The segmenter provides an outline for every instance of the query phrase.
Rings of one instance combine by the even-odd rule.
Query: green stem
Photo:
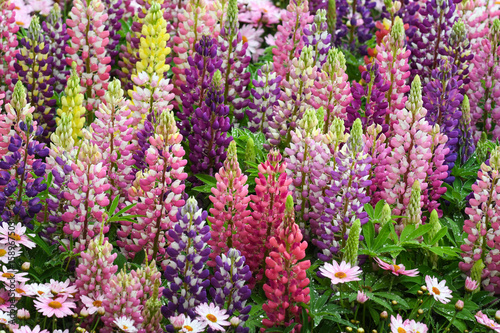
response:
[[[446,331],[451,325],[456,318],[458,313],[458,311],[455,311],[455,313],[453,317],[446,327],[444,328],[443,332],[447,332]]]

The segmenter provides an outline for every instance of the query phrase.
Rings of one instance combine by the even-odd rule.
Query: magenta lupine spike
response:
[[[326,112],[324,124],[322,131],[326,134],[332,124],[334,117],[346,119],[346,109],[352,100],[351,89],[346,72],[346,67],[344,55],[341,51],[335,48],[331,48],[328,52],[326,60],[323,65],[321,72],[319,73],[316,81],[311,89],[314,97],[310,103],[316,108],[323,107]]]
[[[136,275],[123,270],[116,274],[112,277],[105,289],[105,295],[103,305],[105,312],[101,319],[105,326],[99,331],[102,333],[110,333],[115,332],[116,326],[113,322],[118,317],[125,316],[133,321],[135,327],[138,327],[143,321],[142,313],[143,307],[141,301],[143,294],[140,278]]]
[[[310,232],[310,220],[319,218],[318,214],[313,211],[313,207],[319,203],[319,199],[322,193],[320,186],[315,186],[316,179],[321,177],[325,171],[325,167],[332,157],[328,148],[322,141],[323,137],[319,128],[315,110],[311,108],[305,112],[304,117],[300,120],[298,128],[291,133],[291,142],[289,147],[285,148],[287,168],[286,171],[288,176],[292,181],[290,189],[296,203],[295,210],[296,221],[303,231],[304,236],[308,239]]]
[[[121,221],[121,229],[116,233],[119,237],[117,244],[124,249],[128,256],[132,258],[144,248],[149,261],[156,260],[163,265],[166,243],[165,232],[171,228],[173,222],[177,221],[176,215],[179,208],[184,205],[183,193],[185,188],[184,181],[187,177],[184,168],[187,162],[184,158],[185,152],[181,145],[182,137],[179,133],[175,123],[174,117],[171,111],[166,111],[161,114],[154,136],[149,139],[150,146],[144,155],[147,166],[146,171],[137,173],[135,181],[128,190],[129,199],[130,203],[139,203],[131,210],[131,214],[145,215],[145,217],[137,217],[137,224],[129,221]]]
[[[250,210],[247,209],[250,198],[248,194],[247,176],[242,173],[237,159],[236,142],[232,141],[229,146],[226,160],[223,166],[215,176],[217,183],[216,188],[211,189],[213,196],[208,197],[215,207],[209,209],[210,215],[208,219],[211,225],[211,238],[208,242],[212,249],[208,266],[215,267],[215,258],[222,253],[226,253],[231,247],[243,252],[240,240],[240,234],[245,228],[245,221],[250,214]]]
[[[282,25],[278,25],[278,34],[275,42],[277,47],[272,49],[275,69],[276,73],[282,77],[287,79],[292,72],[293,60],[298,58],[304,44],[303,37],[303,31],[307,24],[312,23],[315,17],[309,13],[308,0],[291,0],[286,11],[282,13]]]
[[[196,43],[200,40],[203,35],[208,35],[217,38],[219,33],[219,27],[216,23],[217,19],[213,10],[213,3],[207,4],[205,0],[190,0],[184,10],[178,14],[179,25],[178,26],[178,35],[172,38],[174,45],[173,50],[176,56],[172,59],[175,66],[171,68],[175,76],[172,80],[175,87],[174,91],[178,97],[180,93],[180,87],[186,83],[185,69],[189,67],[187,60],[189,56],[194,56]],[[176,101],[180,103],[181,100]]]
[[[263,319],[262,322],[266,327],[281,326],[287,327],[294,323],[300,323],[291,332],[301,332],[301,327],[300,314],[301,308],[298,303],[308,304],[310,299],[309,292],[309,281],[306,271],[311,265],[310,260],[303,260],[308,243],[303,240],[303,236],[299,227],[295,222],[294,216],[293,199],[289,195],[286,201],[286,210],[284,218],[277,231],[275,236],[271,237],[269,241],[272,250],[266,258],[266,277],[269,279],[263,287],[265,293],[268,300],[262,307],[266,314],[268,319]]]
[[[489,164],[483,163],[478,173],[478,178],[476,183],[472,185],[473,196],[469,201],[470,206],[464,210],[470,217],[465,221],[463,229],[468,235],[461,247],[464,262],[459,263],[460,269],[468,274],[476,263],[481,260],[486,266],[482,272],[482,285],[484,289],[491,292],[500,293],[500,240],[499,236],[500,230],[500,209],[497,199],[500,195],[500,148],[497,147],[491,154]]]
[[[311,91],[317,76],[317,72],[312,55],[312,46],[303,47],[300,58],[294,58],[286,75],[288,79],[281,82],[284,90],[279,101],[279,105],[274,107],[273,119],[269,122],[270,130],[268,134],[268,139],[272,146],[288,146],[291,140],[291,131],[295,129],[298,123],[302,117],[311,98]],[[274,64],[276,70],[276,61]]]
[[[258,168],[260,174],[256,180],[256,194],[251,196],[250,206],[253,211],[247,220],[246,230],[241,235],[241,241],[245,246],[242,254],[246,257],[246,262],[253,273],[253,283],[262,280],[264,260],[270,250],[269,238],[275,234],[276,230],[281,223],[284,215],[286,197],[288,196],[289,192],[288,188],[292,181],[291,179],[287,178],[286,169],[287,163],[282,161],[282,155],[276,150],[271,150],[266,161],[260,164]]]
[[[371,204],[374,205],[382,199],[384,190],[383,183],[386,181],[388,173],[386,169],[387,168],[388,158],[391,153],[391,148],[388,144],[382,126],[378,124],[372,124],[366,129],[366,133],[364,135],[364,139],[365,145],[364,150],[372,159],[372,166],[369,178],[372,182],[372,183],[367,190],[367,194],[371,197]]]
[[[118,253],[112,253],[113,247],[101,234],[94,239],[90,240],[87,250],[81,253],[75,272],[76,280],[75,285],[78,289],[75,299],[85,306],[85,302],[88,302],[87,296],[94,306],[98,308],[102,305],[102,302],[105,295],[105,290],[113,276],[118,271],[118,266],[113,264]]]
[[[447,191],[446,187],[442,186],[443,182],[448,176],[448,165],[445,164],[445,158],[449,152],[449,148],[446,145],[448,138],[446,135],[440,132],[440,128],[438,124],[435,124],[430,134],[432,141],[430,149],[432,156],[432,160],[429,161],[429,167],[427,171],[427,176],[426,183],[428,184],[428,188],[423,191],[424,197],[423,207],[429,212],[435,210],[441,218],[443,214],[442,210],[438,208],[440,205],[438,201],[441,196]]]
[[[272,119],[274,110],[274,106],[278,105],[278,101],[281,95],[280,82],[281,84],[282,77],[276,74],[273,63],[267,61],[257,72],[257,79],[252,80],[253,86],[251,90],[252,97],[249,103],[249,107],[246,112],[246,113],[249,118],[248,128],[253,132],[259,131],[265,134],[267,134],[269,130],[269,123]]]
[[[500,19],[495,19],[487,37],[480,40],[480,45],[475,51],[475,55],[472,61],[473,67],[470,74],[469,95],[471,119],[471,123],[476,141],[479,139],[482,130],[488,134],[493,134],[493,139],[500,138],[500,107]]]
[[[70,45],[66,47],[66,51],[70,56],[65,60],[70,67],[73,62],[77,64],[76,69],[81,78],[82,93],[84,93],[86,101],[84,103],[87,110],[87,122],[90,124],[93,120],[93,113],[97,108],[102,97],[103,97],[108,84],[111,58],[107,54],[106,47],[109,42],[109,32],[104,30],[107,17],[103,3],[99,0],[90,0],[89,2],[80,0],[75,0],[68,19],[66,21],[70,38]]]
[[[131,165],[131,159],[127,156],[131,153],[127,148],[133,134],[133,128],[129,127],[134,119],[127,117],[131,114],[128,107],[128,103],[123,97],[123,91],[119,80],[115,79],[113,82],[109,83],[108,90],[103,98],[104,103],[100,104],[99,110],[95,112],[96,119],[91,125],[93,132],[92,140],[99,148],[101,155],[103,165],[107,170],[107,176],[111,192],[110,200],[112,201],[116,196],[120,196],[120,193],[126,193],[128,187],[133,179],[130,175],[132,170]]]
[[[410,90],[410,86],[406,84],[406,80],[411,74],[408,62],[411,51],[405,48],[406,36],[402,20],[397,16],[390,33],[384,37],[384,41],[376,47],[377,53],[375,61],[379,66],[384,81],[390,85],[389,90],[385,93],[388,106],[386,113],[385,123],[390,126],[396,119],[396,113],[404,108],[407,98],[405,94]]]
[[[0,92],[4,94],[2,99],[6,103],[10,101],[12,92],[14,87],[12,80],[17,78],[16,70],[13,65],[16,60],[15,57],[18,52],[16,48],[18,44],[17,38],[17,34],[19,27],[16,23],[14,10],[15,4],[7,0],[0,4],[0,59],[3,59],[0,62]]]
[[[393,135],[390,139],[390,145],[392,149],[391,155],[387,158],[388,164],[386,165],[387,179],[382,184],[385,190],[381,194],[382,198],[390,205],[394,205],[393,212],[394,215],[405,215],[405,207],[407,207],[410,199],[411,187],[416,179],[420,182],[422,191],[427,189],[426,177],[432,155],[430,149],[432,139],[429,134],[432,128],[425,119],[426,111],[423,107],[420,78],[416,76],[413,81],[409,98],[404,109],[398,110],[396,114],[397,118],[393,128]]]
[[[70,249],[69,248],[69,239],[65,239],[65,243],[68,247],[68,250],[78,253],[84,251],[88,246],[90,240],[97,236],[101,230],[101,224],[106,217],[106,208],[110,203],[107,192],[110,188],[107,177],[107,167],[102,164],[102,156],[98,147],[89,140],[91,135],[86,131],[84,131],[85,138],[79,148],[80,150],[77,161],[68,161],[72,171],[69,178],[68,190],[63,197],[71,203],[67,210],[62,215],[62,219],[65,223],[63,230],[67,235],[73,239],[74,248]],[[102,233],[107,233],[109,229],[109,225],[105,225]]]

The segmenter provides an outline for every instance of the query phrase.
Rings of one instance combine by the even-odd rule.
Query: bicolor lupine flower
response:
[[[421,5],[418,18],[415,22],[416,29],[414,34],[410,38],[408,44],[411,51],[410,63],[412,80],[418,74],[425,84],[431,75],[432,71],[439,66],[439,62],[443,54],[446,54],[445,46],[449,46],[449,38],[452,27],[457,18],[454,14],[457,0],[433,0]]]
[[[111,59],[110,65],[115,65],[115,60],[119,54],[119,50],[116,50],[119,43],[121,37],[119,33],[118,33],[121,29],[122,25],[120,21],[124,16],[125,12],[125,7],[126,5],[124,0],[119,0],[115,1],[109,0],[104,0],[105,7],[107,12],[107,17],[104,22],[105,26],[104,30],[109,32],[108,38],[109,40],[108,44],[105,47],[107,52]]]
[[[167,304],[162,307],[162,314],[167,318],[180,314],[185,314],[193,319],[196,317],[195,307],[203,303],[207,303],[207,290],[210,284],[209,278],[209,271],[205,265],[209,257],[210,249],[207,245],[208,240],[210,240],[210,226],[206,224],[207,212],[199,209],[196,199],[192,197],[187,200],[186,204],[177,214],[177,221],[168,232],[168,236],[172,240],[167,249],[167,254],[170,256],[166,263],[166,268],[164,277],[168,283],[163,291],[163,296],[167,298]],[[172,327],[167,327],[167,331],[172,331]]]
[[[252,276],[252,273],[247,265],[245,265],[245,257],[241,256],[240,251],[232,248],[225,254],[218,255],[215,259],[214,275],[211,279],[211,285],[210,294],[214,302],[222,309],[226,309],[228,315],[232,316],[238,314],[239,321],[236,330],[238,332],[247,333],[250,328],[243,328],[244,323],[249,319],[248,313],[251,309],[251,305],[246,304],[252,292],[246,284]]]
[[[100,0],[90,0],[89,2],[81,0],[75,0],[68,19],[66,21],[68,28],[67,32],[71,38],[70,45],[66,46],[66,51],[70,56],[66,59],[68,66],[76,61],[76,70],[81,79],[80,83],[82,87],[82,91],[85,95],[84,105],[87,111],[86,118],[89,125],[94,119],[94,112],[98,105],[107,88],[109,76],[111,59],[106,52],[106,47],[109,42],[109,33],[105,28],[105,22],[107,18],[104,5]]]
[[[315,65],[318,69],[321,68],[327,59],[328,52],[331,47],[331,42],[332,36],[328,33],[327,14],[326,9],[319,9],[316,13],[314,17],[314,22],[306,26],[303,30],[304,36],[302,37],[306,46],[313,45],[313,57]]]
[[[348,28],[343,18],[347,17],[350,8],[349,4],[347,0],[328,0],[327,19],[328,26],[328,30],[332,37],[332,43],[337,47],[341,46],[345,37],[348,32]]]
[[[46,40],[50,47],[49,52],[53,59],[52,66],[52,76],[55,78],[54,91],[59,94],[63,92],[67,82],[67,76],[71,73],[65,69],[67,65],[66,60],[67,56],[65,48],[70,37],[67,33],[67,29],[62,17],[59,5],[55,3],[46,20],[42,24],[42,29],[47,37]]]
[[[18,79],[23,82],[27,89],[27,102],[31,104],[35,109],[33,115],[39,126],[44,126],[43,138],[48,139],[50,133],[54,131],[55,127],[55,118],[54,120],[56,100],[52,98],[55,79],[52,75],[52,70],[53,56],[49,54],[50,46],[42,32],[38,17],[35,16],[31,22],[27,32],[27,36],[20,41],[21,47],[19,52],[16,56],[16,60],[14,67],[18,74]]]
[[[134,182],[128,190],[128,198],[131,203],[141,203],[131,209],[130,214],[143,215],[143,217],[138,217],[134,223],[130,221],[121,221],[121,228],[117,232],[118,237],[117,244],[124,249],[128,256],[133,257],[144,248],[149,261],[156,260],[164,266],[163,257],[165,253],[166,233],[177,220],[177,210],[184,205],[183,193],[185,188],[184,181],[188,175],[183,170],[187,162],[184,158],[185,152],[181,145],[182,137],[179,133],[175,123],[174,117],[171,111],[165,111],[159,115],[159,123],[156,127],[154,137],[149,138],[150,146],[145,155],[147,166],[144,172],[138,171]]]
[[[103,306],[103,296],[105,296],[105,291],[109,284],[113,276],[118,271],[118,266],[113,264],[118,253],[112,253],[113,247],[100,233],[95,239],[91,239],[86,251],[82,252],[75,272],[76,278],[75,285],[78,289],[75,299],[87,307],[89,306],[84,303],[84,296],[90,299],[92,307],[99,308]]]
[[[4,95],[0,100],[5,100],[5,102],[9,102],[11,98],[11,92],[14,87],[13,79],[17,79],[17,74],[14,65],[18,51],[16,47],[18,46],[17,33],[20,27],[16,24],[15,11],[15,4],[10,1],[4,1],[0,6],[0,57],[2,60],[0,63],[0,92]]]
[[[211,247],[212,251],[210,254],[211,261],[207,264],[213,268],[216,264],[216,257],[227,252],[231,247],[241,251],[242,247],[239,239],[241,233],[246,226],[245,221],[250,214],[250,210],[247,209],[250,198],[248,194],[247,176],[242,173],[238,162],[237,155],[236,142],[232,141],[229,146],[226,160],[215,177],[217,181],[217,185],[211,189],[212,194],[209,198],[214,207],[209,210],[211,216],[208,217],[211,227],[211,239],[208,243]]]
[[[317,72],[312,55],[312,46],[303,47],[299,58],[295,58],[290,61],[290,67],[286,69],[286,74],[287,80],[282,80],[281,85],[286,89],[282,93],[279,101],[279,105],[274,107],[273,119],[269,122],[270,130],[268,134],[268,138],[270,143],[275,146],[282,145],[286,147],[291,141],[291,131],[296,128],[306,109],[307,103],[310,103],[311,97],[311,90],[317,76]],[[274,64],[276,70],[277,66],[276,60]],[[278,73],[282,71],[277,70]]]
[[[356,119],[360,119],[365,128],[381,126],[381,132],[385,135],[388,131],[390,127],[390,123],[386,121],[389,110],[388,111],[389,104],[386,95],[390,87],[390,83],[385,81],[384,76],[381,74],[379,65],[375,63],[367,66],[367,70],[360,75],[367,85],[363,85],[354,81],[351,88],[352,98],[352,103],[346,107],[346,126],[350,127]],[[360,114],[360,109],[364,114]]]
[[[493,134],[494,139],[500,138],[500,126],[495,125],[500,122],[500,95],[499,91],[500,87],[498,83],[500,79],[500,19],[495,19],[487,37],[482,39],[479,47],[475,50],[474,59],[472,60],[473,68],[470,74],[469,97],[470,101],[471,122],[474,133],[475,140],[478,141],[482,130],[488,134]]]
[[[405,94],[410,90],[410,86],[406,85],[406,80],[411,74],[409,70],[408,59],[410,57],[411,51],[405,48],[406,37],[403,22],[399,17],[396,17],[390,33],[384,39],[381,44],[376,46],[377,53],[375,62],[378,64],[384,81],[389,84],[389,88],[385,93],[385,101],[388,105],[385,117],[385,124],[390,126],[395,121],[397,111],[404,109],[407,98]]]
[[[293,73],[293,60],[298,58],[303,49],[304,41],[302,38],[304,34],[304,29],[308,24],[313,22],[314,16],[309,13],[308,0],[292,0],[287,7],[286,11],[282,13],[282,24],[278,28],[278,33],[275,41],[277,48],[272,49],[275,70],[277,74],[284,78],[283,83],[288,81],[289,76]],[[312,59],[311,67],[314,66],[314,60]]]
[[[185,69],[189,68],[188,57],[194,55],[195,51],[195,46],[204,35],[212,36],[213,38],[217,38],[219,33],[219,25],[216,24],[217,20],[216,11],[213,11],[213,3],[208,3],[204,0],[189,0],[184,10],[177,15],[179,20],[178,29],[178,35],[173,37],[173,49],[175,56],[172,61],[176,66],[172,68],[174,74],[173,83],[176,88],[174,91],[177,97],[180,97],[180,87],[186,83]],[[176,101],[180,103],[180,99]]]
[[[458,148],[460,131],[459,128],[459,122],[462,117],[462,113],[460,109],[463,100],[463,96],[459,93],[459,88],[461,84],[458,80],[457,70],[456,66],[450,63],[451,59],[445,58],[439,62],[439,67],[433,70],[430,82],[423,88],[423,105],[427,112],[426,118],[430,125],[438,124],[442,133],[447,136],[446,146],[449,151],[445,158],[445,163],[448,167],[448,176],[445,182],[451,183],[455,180],[451,173],[458,155]]]
[[[499,241],[497,236],[500,229],[500,209],[496,203],[496,199],[500,193],[500,148],[497,147],[491,154],[489,164],[483,163],[478,173],[477,183],[472,185],[473,196],[469,201],[470,206],[465,209],[466,214],[470,217],[465,221],[463,229],[468,235],[461,247],[464,262],[459,263],[460,269],[465,272],[470,272],[476,264],[480,261],[484,262],[482,272],[477,276],[485,290],[496,293],[500,292],[500,256],[498,252]]]
[[[238,27],[238,13],[237,0],[229,0],[227,11],[227,18],[223,27],[222,27],[217,41],[219,45],[217,49],[217,57],[223,61],[220,68],[222,75],[223,94],[225,103],[231,107],[231,114],[236,120],[240,121],[244,116],[243,110],[248,104],[247,99],[251,92],[245,88],[250,84],[251,73],[246,70],[252,57],[246,55],[248,46],[248,42],[243,39]]]
[[[194,45],[196,53],[188,57],[187,61],[189,65],[184,71],[186,80],[185,84],[181,85],[182,94],[180,95],[182,110],[177,113],[179,119],[178,126],[182,135],[188,137],[192,130],[190,121],[196,109],[202,107],[204,101],[206,97],[214,72],[220,68],[222,61],[217,56],[217,44],[216,40],[209,36],[202,36],[200,40]]]
[[[246,231],[241,233],[241,241],[245,246],[243,253],[246,259],[246,263],[250,268],[253,274],[253,281],[260,281],[263,276],[263,270],[264,260],[269,252],[270,248],[269,240],[276,232],[283,219],[285,208],[285,200],[289,193],[288,188],[292,181],[285,172],[287,165],[285,161],[281,163],[282,155],[276,150],[271,150],[265,162],[261,163],[258,167],[259,175],[256,179],[256,194],[251,196],[250,206],[253,211],[248,219],[247,224]],[[270,201],[274,204],[269,205]]]
[[[98,111],[95,112],[96,119],[91,125],[93,132],[92,141],[98,146],[102,156],[103,165],[107,168],[107,177],[110,184],[111,195],[110,198],[111,201],[122,193],[126,193],[128,185],[133,178],[130,175],[131,172],[130,161],[127,157],[130,153],[127,148],[128,144],[132,137],[133,129],[129,126],[134,119],[128,118],[130,111],[127,107],[127,103],[123,96],[123,91],[119,80],[116,79],[108,85],[108,89],[103,98],[106,103],[101,103]]]
[[[101,332],[106,333],[111,333],[116,330],[115,319],[125,315],[129,319],[133,322],[134,327],[138,327],[143,321],[142,312],[143,306],[141,303],[141,298],[143,297],[143,293],[140,279],[132,274],[123,270],[118,273],[113,275],[109,282],[104,289],[105,297],[102,304],[106,313],[100,317],[105,326],[101,328]]]
[[[311,90],[314,96],[310,103],[316,108],[323,107],[325,111],[324,124],[321,130],[326,134],[329,130],[334,118],[338,117],[345,120],[348,107],[352,100],[351,89],[346,72],[346,65],[344,55],[340,50],[332,47],[328,51],[326,58],[323,65]]]
[[[470,80],[469,75],[469,68],[471,61],[474,57],[474,55],[470,49],[470,42],[465,23],[461,20],[457,20],[454,24],[450,32],[449,40],[449,44],[444,46],[445,49],[448,56],[451,60],[452,64],[456,66],[457,70],[456,74],[459,87],[460,94],[465,95]]]
[[[281,91],[280,86],[282,78],[281,76],[276,74],[273,63],[267,61],[257,72],[257,78],[252,81],[253,87],[251,90],[252,97],[248,105],[249,107],[246,112],[249,119],[248,127],[253,133],[258,131],[267,134],[269,130],[269,123],[272,119],[274,110],[274,106],[278,105],[278,101],[281,95]]]
[[[376,3],[369,0],[354,0],[350,1],[345,1],[349,4],[349,9],[347,13],[347,21],[345,24],[348,30],[346,44],[353,51],[358,44],[359,46],[359,51],[364,56],[367,52],[367,48],[364,44],[372,38],[371,30],[375,27],[375,24],[370,11],[375,7]]]
[[[191,152],[189,156],[191,164],[191,172],[194,174],[205,173],[212,175],[221,168],[226,157],[226,149],[233,138],[227,134],[231,126],[229,115],[229,108],[225,102],[223,94],[221,75],[220,71],[216,71],[211,82],[202,105],[196,109],[191,120],[192,132],[188,139]],[[196,177],[190,177],[191,182],[197,183]]]
[[[86,132],[83,136],[87,136],[81,143],[79,155],[77,160],[68,161],[72,171],[69,177],[69,182],[64,197],[72,204],[68,208],[62,215],[62,219],[65,223],[63,230],[67,236],[65,240],[66,249],[78,253],[83,251],[88,247],[90,240],[97,236],[101,231],[106,234],[109,229],[109,224],[101,228],[101,225],[106,218],[105,214],[106,208],[110,203],[107,191],[110,187],[107,177],[107,166],[103,165],[102,156],[97,145],[93,144],[90,140],[91,133]],[[70,241],[67,237],[72,239],[73,248],[69,249]]]
[[[323,251],[317,255],[322,260],[327,261],[331,260],[333,255],[346,246],[346,237],[350,229],[352,224],[356,219],[360,219],[361,225],[365,224],[368,220],[368,215],[363,210],[364,204],[369,202],[370,200],[366,193],[366,189],[372,184],[368,178],[371,167],[371,158],[368,154],[364,152],[364,146],[361,121],[359,119],[355,121],[351,130],[351,135],[346,143],[335,156],[336,164],[331,173],[333,179],[333,183],[329,189],[325,191],[322,201],[326,205],[317,233],[318,238],[315,243]]]
[[[275,235],[268,240],[272,250],[266,258],[266,272],[267,282],[263,287],[265,293],[268,300],[263,305],[263,309],[266,313],[268,319],[263,319],[262,323],[267,327],[280,326],[288,326],[295,322],[299,323],[296,332],[300,332],[301,327],[298,302],[308,304],[310,299],[308,286],[309,282],[306,272],[311,264],[309,260],[304,260],[307,242],[303,241],[303,237],[299,227],[295,222],[294,217],[293,198],[289,195],[286,200],[286,210],[281,224],[276,231]]]
[[[73,144],[78,143],[82,136],[81,132],[85,122],[85,109],[83,105],[84,100],[84,96],[81,90],[80,81],[75,63],[72,70],[71,75],[67,82],[67,85],[65,89],[65,94],[61,99],[61,108],[57,110],[57,117],[56,119],[57,127],[64,126],[64,131],[66,137],[71,136],[73,142],[66,140],[62,140],[59,142],[62,148],[68,151],[72,148]],[[59,134],[60,140],[64,137]],[[61,133],[62,128],[59,132]]]
[[[392,214],[406,216],[406,208],[410,199],[411,187],[416,180],[420,181],[421,188],[424,192],[427,187],[426,179],[430,161],[432,157],[430,148],[431,144],[431,138],[429,134],[432,128],[425,119],[426,111],[423,107],[420,78],[417,75],[413,80],[409,98],[406,103],[406,108],[398,111],[396,115],[397,119],[393,127],[393,135],[390,140],[391,152],[387,159],[386,171],[388,175],[386,181],[382,182],[383,189],[380,196],[388,203],[394,206]]]

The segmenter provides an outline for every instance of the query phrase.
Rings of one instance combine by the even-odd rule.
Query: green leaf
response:
[[[132,262],[133,263],[140,265],[144,262],[145,256],[145,252],[143,248],[142,250],[137,253],[136,254]]]
[[[120,216],[124,213],[131,209],[137,205],[137,203],[135,203],[125,207],[115,214],[114,213],[113,217],[115,216],[119,217]]]
[[[442,227],[436,234],[433,238],[429,243],[430,246],[432,246],[435,244],[442,238],[447,234],[448,230],[448,228],[446,227]]]
[[[409,239],[409,235],[415,230],[415,225],[410,224],[410,225],[405,226],[402,231],[400,237],[400,242],[402,242]]]
[[[445,254],[449,256],[455,257],[459,257],[458,253],[462,251],[461,250],[457,248],[453,248],[444,246],[439,246],[441,247],[431,247],[427,249],[441,257],[444,257]]]
[[[389,240],[389,235],[391,232],[391,222],[387,223],[380,229],[374,245],[373,248],[376,251],[381,248],[382,248],[385,243]]]
[[[203,193],[212,193],[211,189],[216,186],[215,184],[213,185],[206,185],[198,186],[191,189],[194,191],[195,191]]]
[[[399,305],[403,307],[406,311],[406,309],[410,309],[410,306],[406,300],[399,296],[393,293],[385,292],[377,292],[373,295],[379,296],[392,301],[393,300],[397,301]]]
[[[368,249],[371,249],[372,247],[372,243],[375,232],[374,226],[371,220],[363,226],[363,233],[364,239],[366,243]]]
[[[120,271],[122,270],[124,266],[127,261],[126,257],[121,253],[119,252],[117,252],[117,256],[114,261],[113,264],[118,266],[118,271]]]
[[[370,219],[374,219],[375,216],[373,207],[369,204],[365,204],[364,207],[365,212],[367,213],[370,218]]]
[[[108,216],[111,216],[115,211],[119,203],[120,196],[116,196],[111,204],[111,205],[108,211]]]
[[[208,185],[212,185],[212,186],[216,185],[217,181],[216,181],[215,177],[207,175],[201,174],[199,174],[194,176],[204,183]]]
[[[34,242],[45,252],[50,256],[52,256],[53,249],[55,248],[55,245],[54,245],[50,247],[48,245],[43,239],[41,239],[39,235],[33,236],[29,234],[25,234]]]

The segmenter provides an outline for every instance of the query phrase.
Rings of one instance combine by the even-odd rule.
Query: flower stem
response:
[[[451,320],[448,324],[444,329],[444,332],[448,331],[447,330],[451,325],[456,318],[458,313],[458,311],[455,311],[455,313]]]

